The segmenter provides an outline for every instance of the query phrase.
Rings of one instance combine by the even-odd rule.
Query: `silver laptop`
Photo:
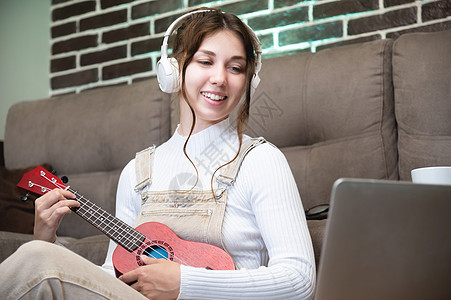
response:
[[[322,252],[315,300],[337,299],[451,299],[451,186],[427,185],[404,182],[358,179],[339,179],[334,183],[331,199],[331,205]]]

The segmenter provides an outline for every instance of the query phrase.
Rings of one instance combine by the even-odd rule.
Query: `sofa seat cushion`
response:
[[[104,262],[108,248],[109,240],[105,235],[97,235],[79,239],[68,237],[58,237],[58,242],[62,244],[65,247],[69,249],[98,265],[102,265]],[[5,231],[0,231],[0,263],[12,254],[23,244],[33,240],[33,235],[31,234],[14,233]]]
[[[315,257],[315,261],[317,269],[318,269],[320,261],[320,257],[324,240],[327,222],[327,221],[328,220],[325,219],[321,220],[308,220],[307,223],[312,240]]]
[[[451,67],[451,30],[432,33],[414,33],[404,35],[397,39],[394,45],[393,62],[393,78],[395,93],[395,108],[399,133],[399,171],[401,180],[411,180],[411,170],[420,167],[446,165],[451,166],[451,85],[450,77]]]
[[[5,231],[0,231],[0,263],[7,258],[12,254],[23,244],[29,241],[33,240],[33,235],[31,234],[16,233]]]
[[[85,238],[77,239],[69,237],[59,237],[58,240],[63,246],[87,259],[97,265],[102,265],[105,260],[109,244],[109,238],[104,235],[93,235]]]

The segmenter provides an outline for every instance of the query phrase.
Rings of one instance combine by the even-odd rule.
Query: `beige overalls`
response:
[[[174,190],[158,192],[146,190],[143,188],[151,184],[152,176],[152,167],[155,147],[154,146],[137,153],[136,158],[136,166],[137,184],[134,190],[141,194],[142,203],[141,210],[136,221],[135,226],[139,225],[146,222],[159,222],[164,224],[171,228],[174,233],[184,240],[202,242],[217,246],[227,251],[223,242],[222,227],[227,200],[227,188],[234,183],[243,160],[249,151],[266,141],[262,138],[254,138],[244,143],[237,158],[233,162],[226,166],[223,172],[217,177],[217,181],[224,184],[214,190],[214,196],[211,190]]]

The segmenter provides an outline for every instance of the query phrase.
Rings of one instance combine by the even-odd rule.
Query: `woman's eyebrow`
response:
[[[198,52],[200,52],[204,54],[209,56],[216,57],[216,53],[212,51],[204,49],[199,49]],[[246,60],[245,57],[238,55],[234,56],[233,57],[232,55],[231,60],[244,60],[244,61]]]
[[[212,51],[209,50],[199,49],[198,52],[202,52],[203,54],[207,54],[206,55],[215,57],[216,55],[216,53]]]

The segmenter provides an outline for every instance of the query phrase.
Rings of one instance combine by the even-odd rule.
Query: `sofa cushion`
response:
[[[396,125],[394,114],[391,60],[392,40],[379,40],[371,42],[328,49],[315,53],[305,53],[269,59],[264,61],[261,73],[261,82],[251,106],[251,115],[248,132],[252,135],[262,135],[282,149],[287,157],[296,179],[305,209],[318,204],[328,203],[333,182],[340,177],[353,177],[383,179],[397,179]]]
[[[104,263],[109,243],[109,239],[105,236],[101,235],[93,236],[78,239],[67,237],[59,237],[58,240],[63,246],[71,250],[89,260],[95,264],[100,265]],[[0,231],[0,263],[12,254],[23,244],[33,240],[33,236],[30,234],[15,233],[4,231]]]
[[[107,211],[114,214],[116,189],[120,171],[134,157],[135,153],[153,144],[159,145],[170,137],[170,95],[162,93],[159,89],[156,79],[151,79],[128,85],[103,88],[47,99],[18,103],[12,106],[8,112],[5,135],[5,165],[9,168],[20,168],[45,161],[51,163],[59,175],[66,175],[69,179],[68,185]],[[73,213],[64,218],[58,231],[59,236],[83,237],[99,233],[99,231]]]
[[[320,257],[325,235],[327,221],[328,220],[325,219],[321,220],[308,220],[307,223],[311,237],[312,240],[315,257],[315,261],[317,269],[318,270],[319,269]]]
[[[450,79],[451,65],[451,30],[432,33],[418,33],[406,34],[397,39],[394,45],[393,62],[395,97],[395,108],[399,131],[398,152],[399,150],[399,171],[401,180],[411,180],[411,170],[420,167],[444,165],[451,166],[451,83]]]
[[[104,235],[96,235],[92,236],[86,237],[79,239],[68,237],[59,237],[57,241],[65,247],[85,258],[97,265],[102,265],[105,261],[106,256],[109,244],[109,238]]]
[[[135,153],[153,144],[159,144],[168,139],[170,132],[169,126],[170,120],[170,95],[160,92],[156,80],[152,79],[125,86],[119,86],[103,88],[48,99],[18,103],[12,106],[8,112],[5,135],[5,165],[9,168],[20,168],[45,162],[51,163],[58,172],[64,174],[75,174],[91,172],[111,171],[123,168],[128,161],[133,158]]]
[[[110,214],[115,215],[115,204],[117,185],[121,170],[115,170],[108,172],[95,172],[83,174],[67,174],[69,181],[66,185],[70,185],[71,189],[75,190],[89,200]],[[99,230],[74,212],[70,214],[65,216],[57,232],[57,236],[67,236],[79,238],[88,236],[102,234]]]
[[[0,231],[0,263],[7,258],[12,254],[23,244],[32,240],[33,240],[33,235],[29,234],[19,233],[15,233],[7,231]]]

